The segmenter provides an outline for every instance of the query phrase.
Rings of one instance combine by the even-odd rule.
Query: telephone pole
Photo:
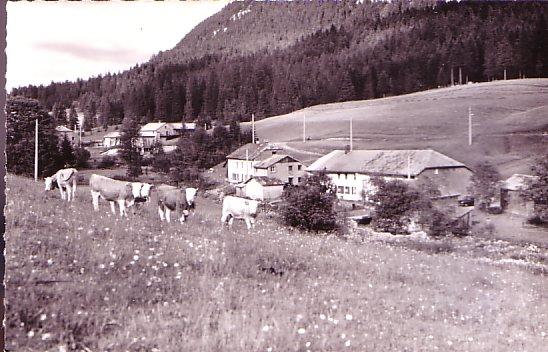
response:
[[[353,118],[351,114],[350,119],[350,151],[354,150],[353,149]]]
[[[303,112],[303,141],[304,143],[306,140],[306,113]]]
[[[35,147],[34,166],[34,177],[36,183],[38,179],[38,119],[36,119],[35,124]]]
[[[255,144],[255,121],[254,114],[252,114],[252,143]]]
[[[472,144],[472,117],[473,115],[471,111],[471,107],[469,105],[468,120],[469,127],[468,130],[469,134],[468,143],[470,147]]]

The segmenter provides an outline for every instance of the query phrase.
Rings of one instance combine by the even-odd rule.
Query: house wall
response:
[[[371,182],[371,176],[357,173],[329,173],[328,176],[336,187],[336,196],[340,199],[351,201],[363,201],[364,197],[364,191],[367,200],[368,195],[375,193],[375,188]],[[402,180],[406,180],[406,178],[382,177],[387,181],[398,179]]]
[[[272,166],[275,168],[270,167],[266,169],[259,169],[266,171],[261,171],[261,175],[279,179],[280,180],[285,183],[296,185],[300,184],[304,179],[305,174],[306,174],[304,165],[298,162],[279,162]],[[293,182],[289,182],[291,177],[292,181]],[[298,169],[300,164],[300,170]]]
[[[243,182],[250,178],[250,177],[255,176],[254,171],[253,164],[257,162],[250,160],[228,159],[227,164],[227,175],[229,183],[238,183]]]
[[[121,144],[119,138],[106,137],[104,138],[103,139],[103,147],[108,148]]]
[[[534,202],[526,200],[521,196],[521,192],[517,191],[506,190],[502,190],[501,195],[501,203],[504,210],[509,213],[516,215],[525,217],[529,217],[533,216],[534,212]]]
[[[167,136],[171,136],[176,134],[174,127],[168,124],[165,125],[161,127],[156,131],[157,135],[158,138]]]
[[[245,186],[245,195],[251,199],[262,200],[270,200],[280,198],[283,192],[283,185],[267,186],[262,185],[254,179],[248,182]]]

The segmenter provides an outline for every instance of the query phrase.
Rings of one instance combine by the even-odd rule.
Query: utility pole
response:
[[[468,132],[469,136],[469,139],[468,143],[470,147],[472,144],[472,117],[473,115],[471,111],[471,107],[469,106],[468,120],[469,124]]]
[[[408,153],[407,158],[407,178],[408,180],[411,179],[411,162],[410,153]]]
[[[36,119],[35,124],[35,148],[34,167],[34,177],[36,183],[38,179],[38,119]]]
[[[303,138],[302,136],[303,140],[303,144],[306,140],[306,115],[303,111]]]
[[[255,144],[255,120],[253,112],[252,115],[252,143]]]
[[[459,65],[459,85],[462,85],[462,69]]]
[[[350,119],[350,151],[354,150],[353,149],[353,119],[351,114]]]
[[[454,79],[453,66],[451,66],[451,84],[449,85],[453,86],[454,84]]]
[[[507,72],[505,67],[504,69],[504,80],[508,79],[507,78]]]

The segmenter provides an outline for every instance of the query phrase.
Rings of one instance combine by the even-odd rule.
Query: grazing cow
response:
[[[243,219],[246,223],[248,230],[254,225],[256,216],[258,212],[259,202],[255,200],[246,199],[234,196],[226,196],[223,200],[222,214],[221,221],[224,224],[228,221],[229,226],[231,226],[234,219]]]
[[[64,201],[66,198],[69,202],[74,199],[76,189],[78,172],[76,169],[72,168],[58,170],[54,175],[45,178],[45,191],[49,191],[56,187],[58,187],[61,193],[61,197]]]
[[[133,200],[128,203],[128,207],[132,206],[135,203],[139,203],[148,202],[150,198],[150,194],[152,189],[153,189],[153,185],[148,183],[136,182],[131,182],[132,192],[133,196]]]
[[[179,188],[168,185],[161,185],[156,188],[158,196],[158,213],[162,222],[164,219],[164,214],[168,224],[171,219],[171,212],[178,209],[182,212],[179,220],[182,224],[186,219],[186,217],[190,214],[190,210],[194,209],[197,190],[196,188]]]
[[[102,198],[110,202],[111,210],[113,214],[116,214],[115,207],[115,202],[118,203],[121,216],[127,215],[126,208],[126,204],[133,204],[134,200],[133,192],[133,188],[130,182],[116,180],[100,175],[92,174],[89,181],[94,209],[97,212],[99,205],[99,198]]]

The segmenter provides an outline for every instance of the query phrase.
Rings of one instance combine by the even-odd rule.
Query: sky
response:
[[[33,1],[7,2],[7,58],[6,87],[8,92],[15,87],[32,84],[36,85],[68,80],[73,81],[79,78],[86,78],[100,74],[120,72],[133,66],[147,61],[155,54],[172,48],[193,28],[208,17],[221,10],[230,1],[226,0],[179,1],[173,0],[158,2],[146,0],[126,2],[112,0],[99,2],[83,1],[61,1],[57,2]]]

